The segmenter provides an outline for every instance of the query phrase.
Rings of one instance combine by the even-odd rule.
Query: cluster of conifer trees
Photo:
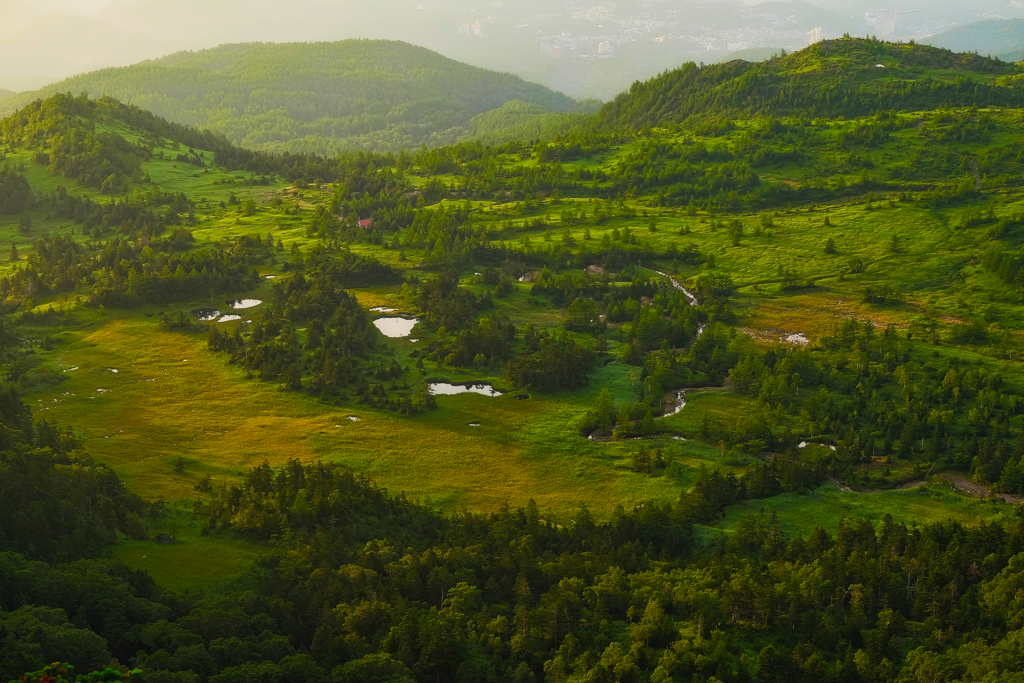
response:
[[[142,669],[147,681],[227,683],[259,680],[273,683],[440,680],[465,681],[904,681],[996,681],[1021,669],[1020,585],[1024,578],[1024,524],[1018,519],[969,527],[950,522],[912,528],[896,523],[841,522],[834,535],[822,529],[787,540],[773,517],[748,518],[731,534],[700,542],[694,525],[716,519],[729,504],[812,487],[825,476],[818,465],[790,456],[758,465],[740,477],[707,472],[674,503],[617,511],[608,522],[598,522],[584,507],[559,526],[545,520],[532,502],[523,509],[443,517],[333,465],[290,463],[276,470],[264,464],[194,508],[208,532],[277,540],[239,586],[211,596],[162,592],[146,575],[107,559],[82,559],[100,548],[67,544],[62,525],[72,521],[107,532],[132,525],[141,504],[125,497],[114,474],[102,475],[106,488],[98,488],[66,465],[70,443],[53,428],[43,437],[16,396],[6,393],[0,405],[5,434],[16,428],[18,443],[5,443],[1,461],[14,470],[27,447],[37,463],[25,483],[53,481],[55,492],[35,483],[20,486],[17,509],[63,509],[40,526],[21,514],[5,515],[0,557],[0,676],[12,677],[62,659],[82,670],[101,669],[115,661]],[[59,495],[62,479],[79,487],[72,495]]]

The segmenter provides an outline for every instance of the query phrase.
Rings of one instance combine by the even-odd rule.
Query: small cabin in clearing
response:
[[[365,229],[369,229],[373,223],[373,219],[362,219],[358,221],[358,225]],[[342,216],[338,216],[338,220],[345,223],[346,217]]]

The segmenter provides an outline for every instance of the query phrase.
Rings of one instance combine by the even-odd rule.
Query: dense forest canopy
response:
[[[951,522],[912,529],[887,518],[880,526],[844,522],[834,536],[819,528],[808,538],[784,539],[773,518],[753,519],[712,547],[694,543],[694,524],[715,518],[720,507],[739,496],[766,496],[801,477],[788,462],[765,464],[739,478],[705,474],[673,504],[618,511],[610,522],[596,522],[585,507],[564,527],[544,521],[535,505],[497,513],[444,518],[334,465],[291,463],[277,470],[265,465],[249,470],[241,483],[222,490],[194,509],[209,533],[232,533],[256,539],[285,538],[251,570],[243,587],[216,595],[168,593],[117,561],[94,559],[96,548],[83,548],[59,565],[31,561],[33,547],[65,547],[57,525],[33,525],[21,515],[5,515],[4,543],[15,548],[31,539],[29,551],[1,553],[0,675],[11,678],[54,661],[68,661],[82,671],[131,664],[156,681],[545,681],[992,681],[1020,671],[1020,586],[1024,576],[1024,527],[1021,521],[968,528]],[[73,524],[117,526],[102,496],[95,512],[87,498],[67,502],[60,514]],[[35,453],[39,478],[57,479],[66,468],[58,445]],[[9,392],[0,403],[4,423],[40,430],[22,417],[28,410]],[[51,492],[24,485],[17,509],[43,506]],[[4,445],[3,462],[15,464],[18,452],[33,445],[26,434]],[[5,484],[22,483],[6,474]]]
[[[343,150],[368,148],[396,150],[430,142],[450,129],[466,126],[473,117],[516,99],[541,108],[541,112],[565,112],[577,105],[572,99],[512,75],[476,68],[444,57],[426,49],[395,41],[350,40],[332,43],[237,44],[196,52],[185,52],[128,67],[107,69],[66,80],[12,101],[20,106],[27,97],[48,96],[57,92],[87,92],[96,98],[105,94],[136,105],[178,123],[212,129],[244,147],[274,151],[333,153]]]

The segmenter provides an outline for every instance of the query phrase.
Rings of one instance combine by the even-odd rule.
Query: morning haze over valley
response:
[[[0,0],[0,682],[59,683],[1004,683],[1024,680],[1024,1],[925,0],[880,6],[852,0],[722,1],[350,0]]]

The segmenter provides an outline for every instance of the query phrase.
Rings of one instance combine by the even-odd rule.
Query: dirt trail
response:
[[[861,494],[878,493],[884,492],[888,489],[879,489],[875,488],[858,491],[844,484],[838,479],[833,476],[828,479],[844,492],[848,492]],[[903,490],[915,488],[922,486],[927,482],[920,480],[916,480],[903,483],[889,490]]]
[[[948,470],[937,474],[934,476],[951,484],[956,491],[980,498],[988,498],[992,493],[990,488],[972,481],[968,476],[960,472]],[[833,476],[829,480],[845,492],[865,494],[870,493],[879,493],[885,491],[882,489],[868,489],[857,491],[844,484]],[[920,487],[927,483],[923,480],[913,480],[897,486],[890,490],[905,490]],[[1019,504],[1024,503],[1024,496],[1005,494],[996,494],[1004,501],[1011,504]]]
[[[990,488],[972,481],[967,475],[954,471],[948,470],[937,474],[935,476],[949,482],[955,490],[980,498],[986,498],[992,493]],[[1003,501],[1013,504],[1019,504],[1024,502],[1024,497],[1016,495],[1006,494],[997,494]]]

